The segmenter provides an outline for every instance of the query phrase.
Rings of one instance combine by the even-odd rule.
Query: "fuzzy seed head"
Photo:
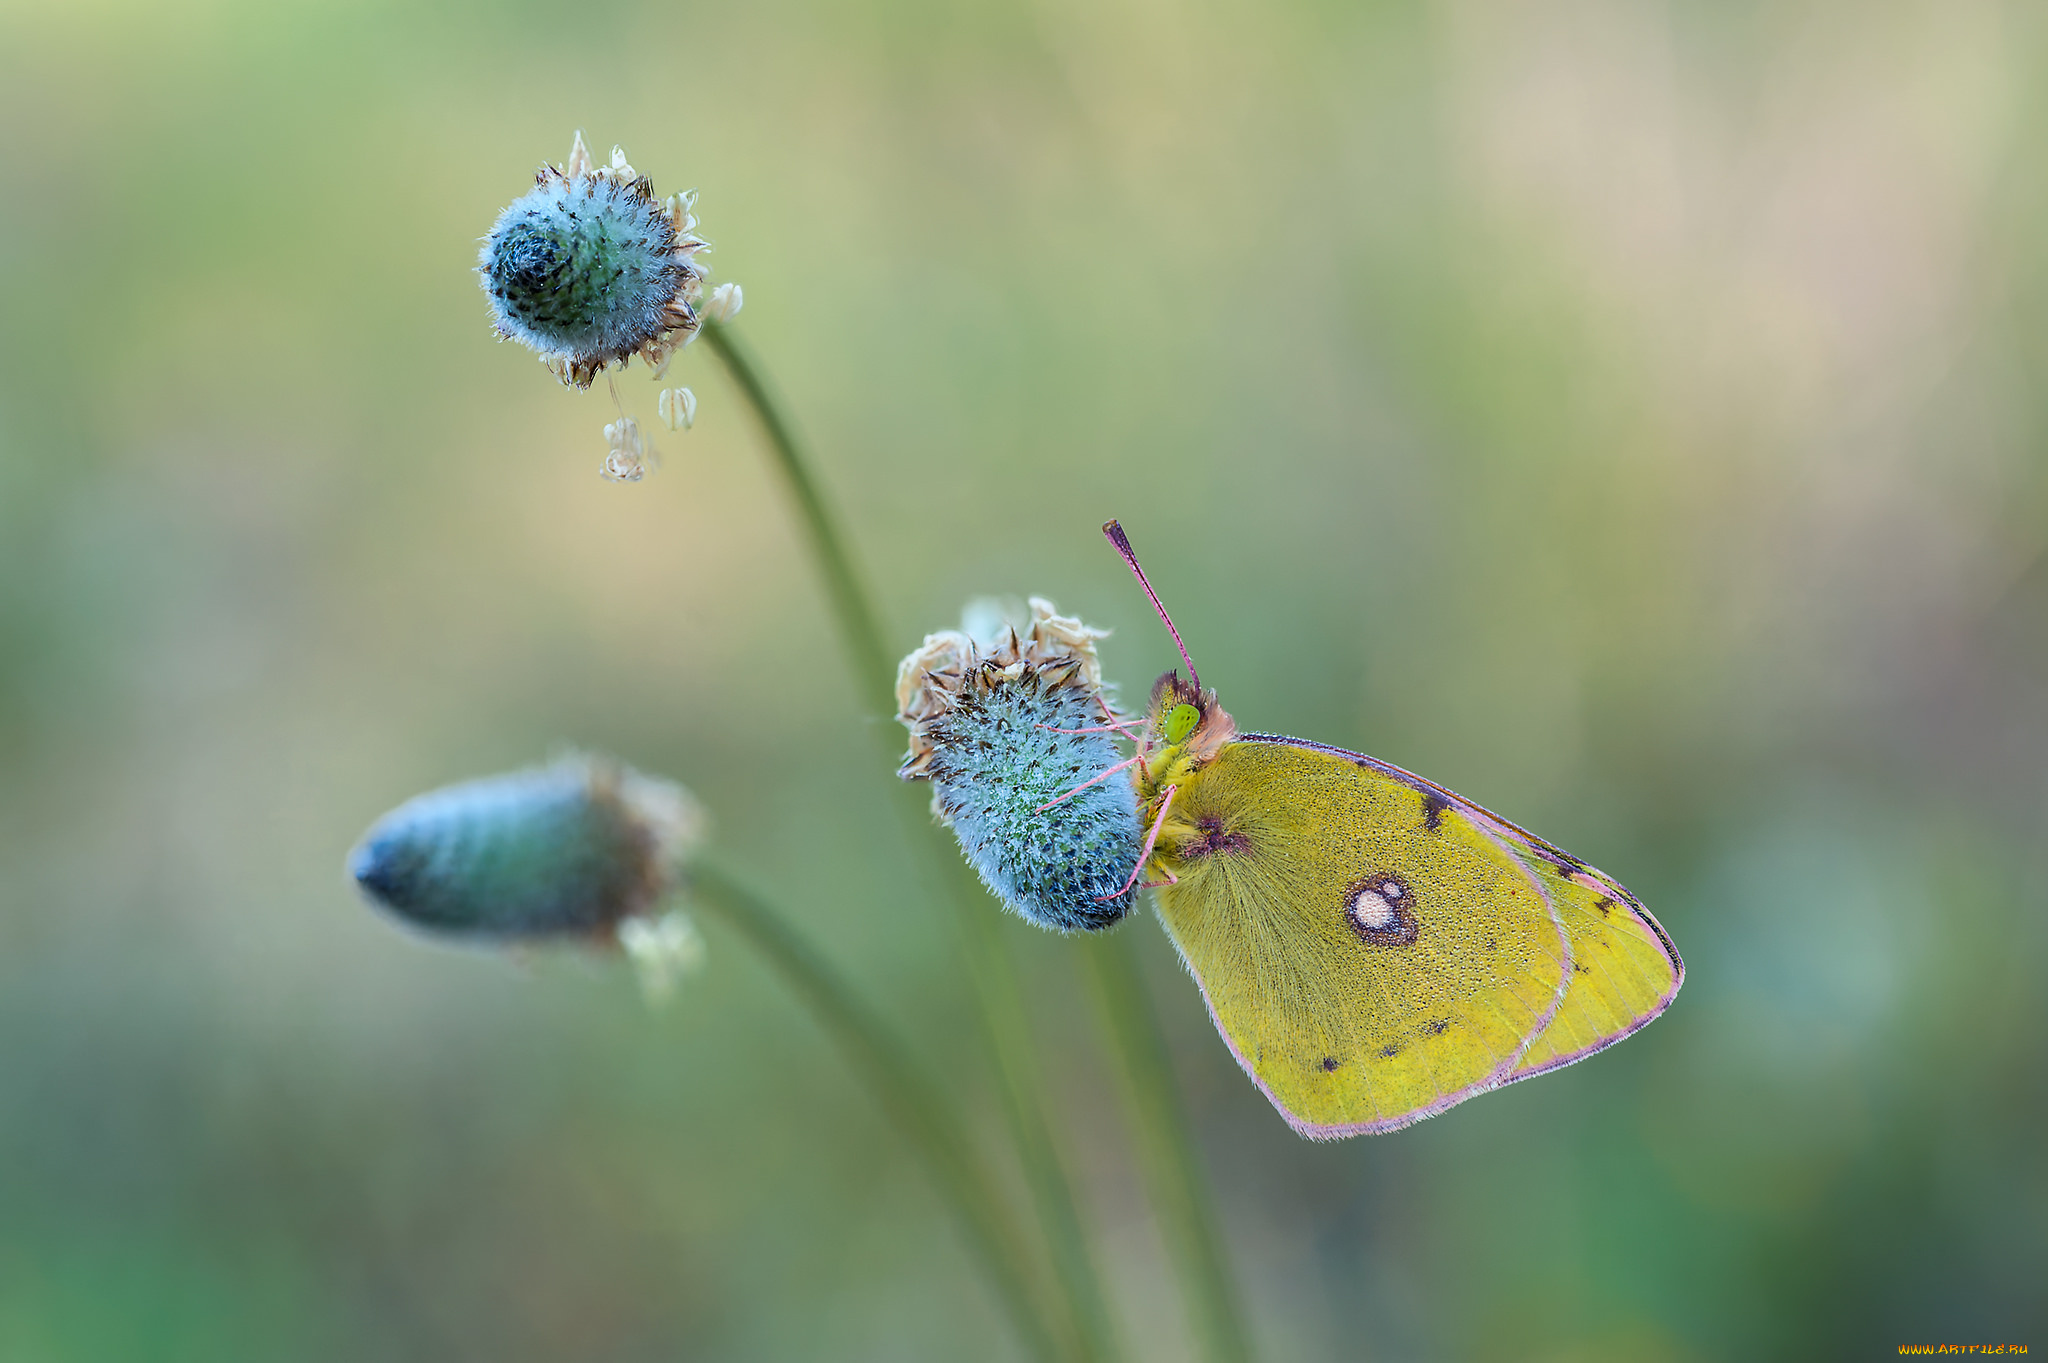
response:
[[[575,754],[550,765],[449,786],[415,798],[378,820],[348,857],[349,874],[374,901],[417,926],[455,935],[502,940],[572,937],[611,940],[624,922],[644,918],[680,885],[686,860],[703,836],[704,818],[694,798],[674,783],[642,775],[611,759]]]
[[[533,189],[502,211],[482,249],[478,267],[499,335],[533,348],[566,384],[587,389],[597,373],[637,355],[657,370],[697,331],[704,272],[694,258],[707,247],[694,233],[693,194],[656,201],[649,181],[636,173],[616,147],[608,166],[595,168],[579,133],[565,167],[542,166]]]
[[[1013,911],[1042,926],[1063,931],[1106,928],[1129,912],[1135,893],[1127,888],[1142,842],[1134,785],[1122,772],[1083,786],[1121,761],[1112,734],[1054,732],[1101,727],[1107,718],[1095,641],[1105,635],[1033,598],[1028,625],[1006,627],[990,642],[954,630],[932,635],[900,665],[898,683],[899,718],[911,732],[910,748],[899,775],[933,783],[935,813],[950,826],[983,882]]]

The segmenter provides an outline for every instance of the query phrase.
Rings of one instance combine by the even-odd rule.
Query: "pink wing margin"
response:
[[[1631,1021],[1628,1026],[1585,1047],[1518,1074],[1495,1073],[1479,1088],[1432,1104],[1392,1124],[1368,1123],[1353,1127],[1306,1130],[1302,1133],[1320,1139],[1394,1129],[1439,1113],[1455,1103],[1482,1091],[1550,1072],[1583,1059],[1630,1036],[1662,1014],[1674,1000],[1684,980],[1684,963],[1669,935],[1651,913],[1617,881],[1513,823],[1427,779],[1380,759],[1332,746],[1281,735],[1239,733],[1236,741],[1282,744],[1329,754],[1363,765],[1423,793],[1435,793],[1495,839],[1521,848],[1525,854],[1550,866],[1561,875],[1600,892],[1627,909],[1644,931],[1653,937],[1670,963],[1673,978],[1652,1009]],[[1555,1005],[1523,1043],[1523,1052],[1555,1017]],[[1525,867],[1548,906],[1551,896]],[[1502,1069],[1510,1071],[1520,1058],[1519,1054]]]

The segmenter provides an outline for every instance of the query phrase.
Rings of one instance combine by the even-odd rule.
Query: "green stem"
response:
[[[1031,1253],[990,1170],[981,1162],[962,1122],[884,1023],[832,971],[826,961],[766,899],[712,861],[698,861],[693,867],[691,903],[711,912],[750,943],[841,1048],[905,1139],[916,1149],[937,1191],[948,1201],[966,1241],[1010,1315],[1029,1354],[1053,1361],[1061,1355],[1045,1325],[1038,1293],[1032,1286]]]
[[[1003,941],[1001,917],[952,847],[938,844],[958,891],[951,897],[968,910],[961,915],[968,955],[1001,1073],[999,1088],[1007,1120],[1048,1239],[1054,1270],[1070,1306],[1077,1357],[1090,1363],[1105,1363],[1119,1356],[1112,1318],[1066,1173],[1041,1103],[1046,1084],[1036,1065],[1036,1047],[1015,968]],[[919,822],[928,830],[931,820],[920,811]],[[937,838],[924,837],[922,843],[937,844]]]
[[[1102,933],[1083,950],[1104,1022],[1116,1045],[1126,1104],[1139,1139],[1149,1196],[1159,1213],[1163,1237],[1174,1262],[1193,1333],[1210,1363],[1244,1363],[1252,1355],[1214,1211],[1172,1075],[1171,1058],[1142,976],[1134,934],[1128,931]]]
[[[863,707],[877,717],[894,714],[894,662],[886,647],[879,618],[826,505],[821,490],[810,475],[804,450],[791,421],[786,417],[750,347],[728,324],[706,323],[700,333],[749,402],[762,425],[773,460],[796,507],[852,663]],[[893,736],[885,736],[884,742],[894,749]]]
[[[1067,1310],[1067,1337],[1081,1363],[1106,1363],[1117,1356],[1108,1309],[1087,1246],[1073,1194],[1043,1108],[1043,1080],[1037,1066],[1033,1033],[1011,959],[1000,938],[1001,924],[925,812],[922,795],[910,787],[899,805],[914,828],[909,832],[934,885],[948,889],[964,931],[970,972],[998,1069],[1004,1114],[1044,1231]],[[749,346],[728,325],[712,323],[701,334],[755,410],[802,523],[837,616],[865,709],[878,716],[894,714],[893,665],[878,619],[816,483],[794,426],[781,408]],[[877,736],[893,763],[898,746],[891,732],[876,725]]]

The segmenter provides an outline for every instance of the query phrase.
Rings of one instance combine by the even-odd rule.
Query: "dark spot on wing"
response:
[[[1222,820],[1213,816],[1201,818],[1197,823],[1198,837],[1182,842],[1178,854],[1184,859],[1208,856],[1216,853],[1243,854],[1251,852],[1251,842],[1243,833],[1226,830]]]
[[[1401,1043],[1388,1043],[1380,1049],[1379,1054],[1382,1058],[1392,1058],[1398,1055],[1402,1049]]]
[[[1338,1068],[1340,1063],[1336,1057],[1324,1057],[1320,1063],[1322,1069],[1326,1072],[1330,1072],[1334,1071]]]
[[[1573,966],[1574,973],[1590,974],[1590,967],[1582,961],[1574,961]]]
[[[1614,901],[1609,898],[1603,897],[1596,902],[1595,907],[1604,917],[1610,916]]]
[[[1421,1032],[1432,1036],[1439,1035],[1449,1027],[1450,1023],[1449,1019],[1436,1019],[1424,1023],[1421,1028]]]
[[[1437,791],[1426,791],[1421,794],[1425,826],[1428,831],[1435,832],[1440,830],[1443,813],[1451,807],[1451,802]]]

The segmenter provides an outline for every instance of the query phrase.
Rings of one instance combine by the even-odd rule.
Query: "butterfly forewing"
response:
[[[1396,1129],[1509,1079],[1559,1011],[1574,975],[1571,944],[1553,895],[1491,820],[1350,755],[1288,742],[1242,741],[1230,744],[1179,788],[1171,806],[1173,841],[1162,840],[1160,862],[1178,882],[1159,890],[1160,916],[1202,987],[1212,1015],[1241,1063],[1298,1130],[1316,1138]]]

